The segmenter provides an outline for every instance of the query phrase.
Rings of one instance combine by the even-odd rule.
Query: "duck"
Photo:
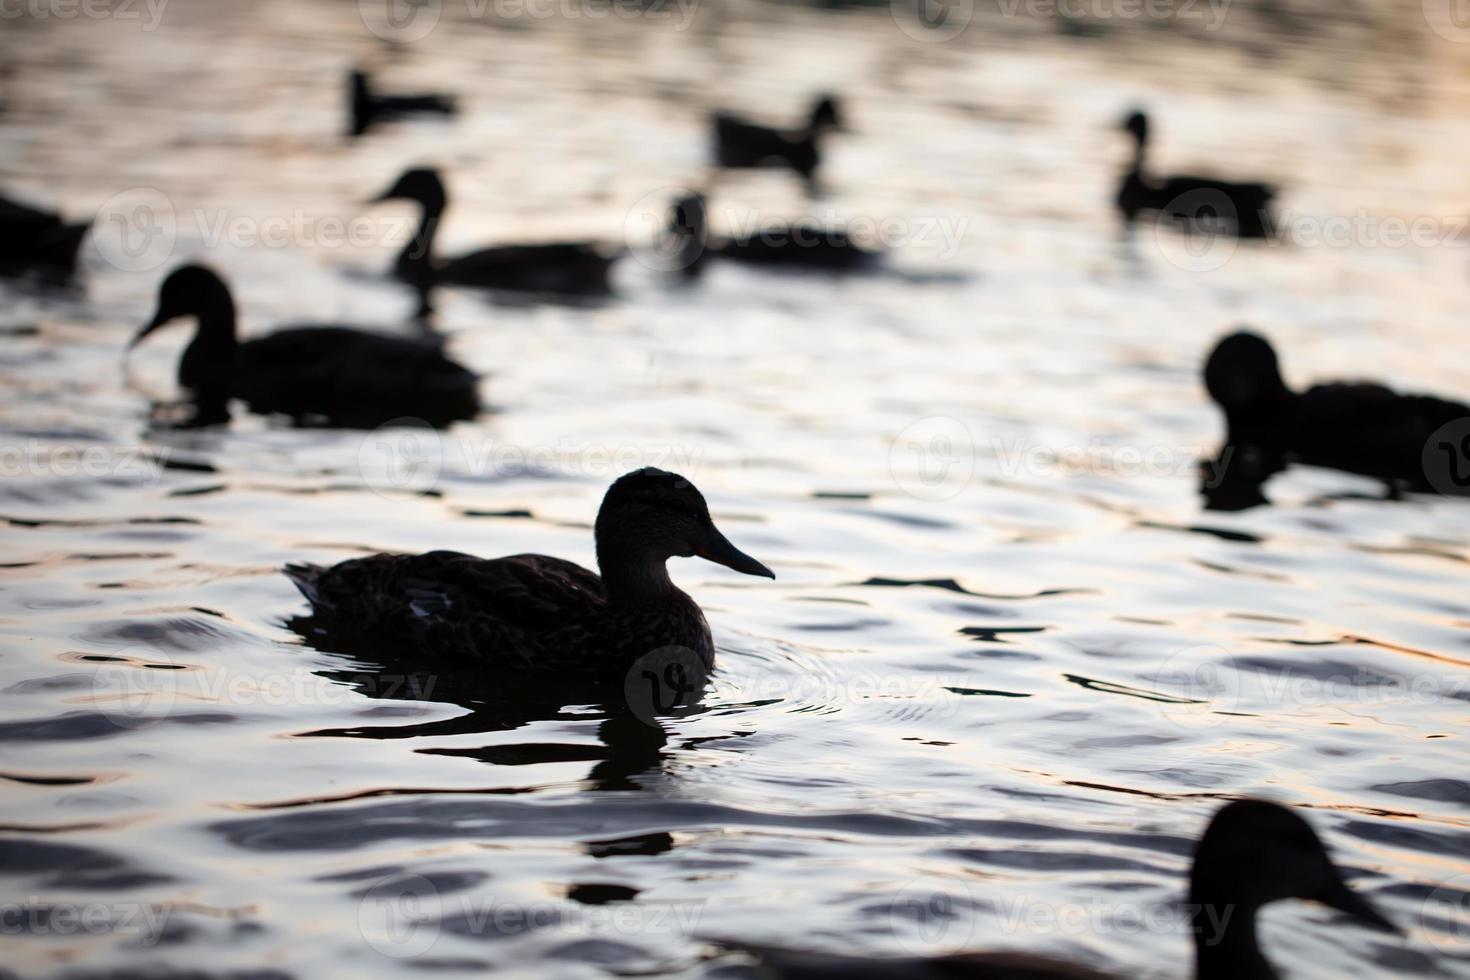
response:
[[[1130,167],[1121,180],[1115,202],[1125,222],[1131,224],[1140,213],[1149,212],[1190,224],[1211,215],[1215,220],[1215,230],[1241,238],[1265,239],[1274,235],[1274,223],[1270,209],[1277,192],[1272,185],[1258,182],[1234,182],[1192,175],[1153,177],[1146,172],[1146,151],[1149,135],[1149,120],[1143,111],[1134,111],[1123,121],[1122,128],[1134,137],[1135,149]]]
[[[711,117],[714,140],[714,156],[717,166],[727,169],[748,169],[774,166],[789,168],[802,177],[813,191],[816,185],[816,172],[820,162],[820,143],[827,133],[844,129],[843,118],[837,98],[829,93],[817,97],[806,123],[790,130],[774,128],[749,121],[732,113],[721,111],[713,113]]]
[[[672,205],[665,233],[672,244],[663,250],[671,257],[670,265],[689,277],[700,275],[709,257],[766,267],[824,272],[848,272],[871,268],[878,264],[882,253],[861,245],[847,230],[802,222],[772,223],[732,238],[718,239],[710,237],[707,225],[707,201],[701,193],[691,193],[681,197]]]
[[[347,643],[390,644],[447,664],[478,665],[507,680],[554,680],[562,691],[580,683],[622,682],[640,659],[669,648],[688,653],[690,667],[707,672],[714,665],[715,649],[710,628],[699,605],[671,581],[665,564],[669,558],[696,556],[748,575],[775,578],[765,565],[736,548],[714,524],[704,497],[689,479],[672,472],[646,467],[623,475],[608,487],[595,519],[594,534],[598,573],[561,558],[529,553],[488,559],[450,550],[420,554],[377,554],[328,566],[288,564],[283,571],[305,597],[324,630]]]
[[[385,191],[369,203],[403,200],[418,203],[421,215],[418,230],[396,259],[394,270],[397,277],[423,292],[434,285],[449,284],[538,294],[586,297],[604,296],[610,294],[609,271],[618,256],[592,243],[543,243],[492,247],[449,259],[436,258],[432,246],[448,202],[445,187],[439,173],[431,168],[414,168],[405,172]]]
[[[1460,438],[1444,441],[1454,459],[1440,460],[1436,453],[1443,447],[1430,445],[1431,438],[1442,428],[1463,420],[1462,437],[1470,437],[1470,405],[1426,395],[1399,393],[1383,385],[1366,382],[1321,383],[1301,392],[1293,392],[1283,380],[1276,352],[1267,339],[1245,328],[1220,339],[1208,356],[1202,373],[1206,390],[1224,414],[1227,428],[1225,446],[1242,457],[1263,479],[1293,463],[1334,469],[1382,480],[1392,496],[1407,491],[1435,493],[1470,492],[1470,448]],[[1222,452],[1221,463],[1227,468],[1233,464]],[[1447,474],[1435,467],[1448,462]]]
[[[1228,802],[1214,814],[1194,851],[1188,899],[1195,950],[1194,975],[1198,980],[1276,980],[1278,973],[1258,947],[1256,916],[1266,904],[1290,898],[1316,901],[1380,930],[1398,934],[1398,928],[1362,896],[1348,886],[1309,823],[1290,808],[1266,800],[1246,799]],[[745,951],[760,961],[763,976],[778,980],[815,980],[841,977],[856,980],[1107,980],[1114,976],[1082,964],[1019,952],[976,952],[942,956],[877,959],[777,949],[721,940],[716,945]]]
[[[191,316],[197,323],[195,335],[179,362],[178,381],[189,391],[196,410],[196,425],[227,421],[229,400],[242,399],[254,413],[286,415],[299,422],[325,421],[334,426],[372,428],[397,418],[412,417],[442,428],[454,420],[472,418],[479,410],[477,375],[445,356],[438,342],[385,335],[341,325],[292,327],[246,341],[237,340],[235,302],[220,275],[204,265],[188,264],[174,269],[161,284],[156,312],[128,343],[129,352],[154,331],[177,319]]]
[[[439,94],[381,94],[373,91],[370,76],[362,70],[352,70],[348,76],[349,114],[349,134],[354,137],[364,134],[375,122],[388,121],[412,114],[431,114],[452,115],[456,113],[456,102],[453,97]]]
[[[12,273],[35,271],[47,277],[63,281],[68,280],[74,275],[80,246],[90,228],[90,222],[68,223],[59,214],[39,209],[0,195],[0,269]]]

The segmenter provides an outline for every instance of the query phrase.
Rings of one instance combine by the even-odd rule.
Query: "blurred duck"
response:
[[[700,273],[706,260],[712,257],[767,267],[825,272],[843,272],[869,268],[877,264],[882,254],[860,244],[845,230],[798,222],[766,225],[735,238],[713,239],[708,232],[706,199],[700,194],[691,194],[678,199],[671,208],[666,235],[667,244],[662,249],[669,257],[669,265],[692,277]]]
[[[1315,901],[1352,916],[1371,926],[1397,933],[1395,926],[1346,884],[1310,825],[1293,811],[1271,802],[1247,800],[1229,803],[1216,813],[1196,848],[1189,893],[1195,949],[1195,976],[1200,980],[1275,980],[1279,976],[1260,950],[1256,934],[1256,914],[1270,902],[1291,898]],[[748,951],[761,961],[761,976],[786,980],[944,980],[1106,980],[1110,975],[1080,964],[1022,953],[975,953],[926,958],[871,959],[780,950],[736,944],[722,944]]]
[[[284,571],[312,605],[315,616],[332,632],[372,643],[386,643],[421,651],[425,657],[484,664],[505,675],[501,680],[536,676],[563,685],[624,679],[630,668],[645,655],[672,647],[689,652],[695,669],[710,670],[715,648],[701,607],[671,582],[665,565],[668,558],[696,556],[746,574],[775,578],[768,568],[734,547],[714,525],[703,496],[685,477],[649,467],[622,476],[608,489],[596,518],[594,534],[599,575],[570,561],[528,553],[489,560],[446,550],[417,555],[380,554],[331,566],[289,565]]]
[[[836,97],[824,95],[817,100],[805,125],[792,130],[783,130],[756,124],[729,113],[719,112],[712,116],[715,161],[720,168],[743,169],[770,167],[787,167],[806,179],[810,189],[815,189],[815,174],[820,162],[819,142],[828,132],[841,130],[844,126]]]
[[[197,414],[195,425],[227,421],[229,400],[242,399],[254,413],[286,415],[302,423],[321,421],[345,427],[375,427],[395,418],[412,417],[440,426],[478,413],[477,376],[445,356],[437,342],[383,335],[343,326],[301,326],[246,341],[237,340],[235,308],[228,287],[214,271],[200,265],[185,265],[172,272],[161,286],[157,312],[129,343],[129,350],[154,331],[177,318],[192,317],[197,321],[195,336],[180,359],[178,382],[190,392]]]
[[[1115,202],[1125,220],[1131,223],[1140,212],[1149,212],[1190,224],[1212,217],[1221,232],[1244,238],[1268,238],[1274,233],[1270,209],[1276,190],[1265,183],[1238,183],[1191,175],[1154,177],[1146,173],[1146,150],[1149,133],[1148,118],[1142,111],[1135,111],[1125,119],[1122,127],[1135,138],[1135,151],[1130,168],[1122,178]]]
[[[453,97],[437,94],[388,95],[372,91],[371,80],[365,72],[355,70],[349,73],[348,83],[350,114],[350,136],[363,135],[375,122],[395,120],[411,114],[433,114],[452,115],[457,111]]]
[[[408,200],[420,205],[421,218],[418,230],[396,259],[395,275],[423,293],[434,285],[447,284],[538,294],[584,297],[604,296],[610,293],[609,271],[617,256],[592,243],[544,243],[493,247],[449,259],[439,259],[434,256],[433,243],[447,205],[447,194],[439,174],[434,169],[420,168],[405,171],[391,187],[373,201]]]
[[[1204,386],[1225,414],[1227,429],[1225,446],[1238,460],[1221,455],[1220,467],[1228,478],[1230,467],[1240,465],[1263,480],[1291,463],[1331,468],[1380,479],[1395,494],[1403,490],[1450,493],[1458,486],[1470,494],[1470,446],[1452,440],[1431,447],[1431,437],[1445,425],[1464,419],[1462,437],[1470,438],[1470,405],[1419,395],[1406,395],[1374,383],[1331,383],[1316,385],[1301,393],[1290,391],[1282,377],[1276,354],[1267,339],[1243,330],[1221,339],[1209,356],[1204,369]]]
[[[11,272],[36,271],[55,279],[65,280],[74,276],[79,248],[90,227],[89,223],[68,224],[57,214],[38,209],[0,196],[0,270]]]

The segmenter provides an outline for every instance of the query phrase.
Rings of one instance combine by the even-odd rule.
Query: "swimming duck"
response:
[[[297,326],[243,342],[236,338],[235,307],[229,289],[214,271],[199,265],[185,265],[174,270],[161,285],[157,313],[130,341],[129,350],[154,331],[180,316],[197,319],[196,334],[180,360],[178,380],[191,394],[200,424],[227,420],[229,399],[242,399],[253,412],[285,414],[301,422],[320,418],[345,427],[374,427],[396,418],[412,417],[443,426],[456,419],[472,417],[478,410],[477,377],[445,356],[437,343],[372,333],[345,326]]]
[[[90,223],[67,224],[58,214],[41,210],[0,196],[0,268],[14,272],[31,269],[64,281],[74,274],[79,248],[90,227]]]
[[[670,557],[697,556],[746,574],[775,578],[766,566],[736,549],[714,525],[704,498],[688,479],[650,466],[624,475],[610,486],[597,513],[594,534],[599,574],[565,560],[533,553],[486,559],[446,550],[417,555],[383,554],[348,560],[334,566],[288,565],[285,571],[330,630],[376,644],[384,642],[421,651],[425,657],[484,664],[510,677],[549,677],[563,684],[623,679],[632,665],[645,655],[671,646],[691,651],[706,672],[714,663],[714,644],[701,608],[670,581],[665,564]]]
[[[1288,897],[1315,901],[1348,914],[1372,926],[1395,933],[1399,930],[1366,900],[1348,887],[1311,826],[1294,811],[1269,801],[1245,800],[1228,803],[1215,814],[1196,848],[1190,882],[1189,899],[1195,948],[1195,975],[1198,980],[1274,980],[1279,976],[1260,950],[1256,934],[1256,915],[1265,905]],[[781,980],[815,980],[840,977],[863,980],[1104,980],[1112,976],[1082,965],[1046,957],[1006,952],[961,954],[928,958],[865,959],[722,943],[757,955],[767,976]]]
[[[673,266],[688,276],[699,275],[707,258],[713,257],[762,266],[835,272],[851,271],[875,266],[881,254],[861,245],[846,230],[799,222],[769,224],[735,238],[712,239],[708,233],[706,200],[701,194],[689,194],[676,201],[671,209],[666,233],[674,243],[670,251]]]
[[[1419,395],[1400,394],[1382,385],[1367,383],[1331,383],[1317,385],[1299,393],[1291,391],[1282,378],[1276,353],[1267,339],[1245,330],[1223,338],[1210,354],[1203,371],[1206,389],[1225,414],[1227,429],[1225,445],[1238,453],[1254,454],[1250,462],[1264,478],[1292,463],[1326,467],[1384,480],[1391,491],[1450,492],[1444,480],[1431,480],[1425,456],[1438,450],[1427,443],[1439,428],[1462,418],[1470,435],[1470,405]],[[1470,451],[1463,445],[1451,445],[1450,475],[1463,476],[1469,493]]]
[[[1269,209],[1277,191],[1270,185],[1258,182],[1240,183],[1183,174],[1158,179],[1145,172],[1145,157],[1149,128],[1147,116],[1142,111],[1134,111],[1121,126],[1135,138],[1135,151],[1131,165],[1120,184],[1115,202],[1126,222],[1131,223],[1140,212],[1152,212],[1184,222],[1193,222],[1213,216],[1217,230],[1243,238],[1267,238],[1273,234],[1273,221]]]
[[[731,113],[717,112],[712,117],[714,136],[714,156],[718,166],[729,169],[746,169],[783,165],[801,175],[811,188],[815,188],[815,174],[820,162],[819,141],[829,132],[844,128],[837,99],[829,94],[818,98],[805,125],[791,130],[784,130],[753,123]]]
[[[389,121],[413,114],[432,113],[452,115],[457,111],[454,97],[437,94],[390,95],[373,92],[369,76],[364,71],[354,70],[349,73],[348,84],[350,115],[350,136],[360,136],[376,122]]]
[[[421,290],[440,283],[542,294],[558,294],[574,296],[599,296],[609,294],[609,269],[617,257],[590,243],[558,243],[515,245],[489,248],[450,259],[436,259],[433,253],[433,242],[447,204],[447,194],[439,174],[431,168],[409,169],[387,190],[373,201],[408,200],[418,203],[421,213],[420,227],[395,261],[395,275]]]

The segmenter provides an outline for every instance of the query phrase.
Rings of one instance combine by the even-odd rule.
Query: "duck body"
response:
[[[730,169],[747,169],[773,167],[787,168],[801,176],[811,185],[820,162],[819,141],[828,130],[841,128],[841,123],[836,100],[830,96],[825,96],[816,101],[807,125],[789,130],[776,128],[754,123],[728,112],[718,112],[711,115],[714,160],[719,167]]]
[[[437,94],[381,94],[373,91],[369,76],[363,71],[351,71],[348,78],[349,118],[349,134],[355,137],[363,134],[377,122],[393,120],[416,114],[452,115],[457,111],[453,97]]]
[[[406,199],[418,204],[422,213],[417,231],[394,261],[395,276],[424,292],[437,285],[456,285],[533,294],[578,297],[606,296],[611,292],[610,271],[618,256],[592,243],[542,243],[493,247],[445,260],[434,255],[434,241],[447,204],[447,195],[441,178],[433,169],[419,168],[407,171],[375,201]]]
[[[1123,125],[1135,138],[1135,152],[1131,166],[1120,182],[1115,203],[1125,222],[1132,223],[1140,213],[1152,213],[1187,224],[1206,223],[1210,229],[1242,238],[1269,238],[1275,233],[1271,207],[1277,192],[1273,186],[1259,182],[1236,182],[1201,176],[1183,175],[1156,178],[1146,173],[1146,150],[1148,138],[1148,120],[1142,112],[1134,112]]]
[[[338,325],[291,327],[243,343],[236,338],[234,305],[228,289],[214,272],[199,266],[185,266],[172,273],[161,288],[158,314],[135,336],[133,344],[176,317],[192,316],[198,319],[197,333],[181,357],[177,379],[190,393],[202,422],[224,421],[229,400],[242,399],[254,413],[286,415],[300,422],[322,421],[344,427],[372,427],[407,416],[440,426],[478,413],[477,376],[444,355],[439,343],[384,335]]]
[[[1310,825],[1291,809],[1264,800],[1238,800],[1225,805],[1215,813],[1196,847],[1191,871],[1188,906],[1195,949],[1195,980],[1278,980],[1278,975],[1257,944],[1256,918],[1263,906],[1288,897],[1316,901],[1385,931],[1398,932],[1397,928],[1360,895],[1349,888]],[[1018,952],[966,953],[934,957],[873,958],[800,952],[719,941],[717,945],[750,953],[760,964],[759,976],[780,980],[1040,980],[1101,980],[1114,975],[1080,964]]]
[[[707,227],[707,204],[702,195],[692,194],[677,200],[671,210],[667,233],[675,239],[676,265],[687,275],[698,275],[707,259],[714,258],[770,268],[832,273],[850,272],[873,268],[881,259],[881,253],[864,246],[844,229],[799,222],[774,223],[736,237],[722,239],[711,236]]]
[[[1376,383],[1322,383],[1299,393],[1289,390],[1282,379],[1275,353],[1268,342],[1254,333],[1240,332],[1221,340],[1209,357],[1204,374],[1207,389],[1226,416],[1226,446],[1238,453],[1252,454],[1263,478],[1293,463],[1329,468],[1378,479],[1392,488],[1424,492],[1443,492],[1432,483],[1425,462],[1431,436],[1440,428],[1459,419],[1470,420],[1470,405],[1426,395],[1403,394]]]
[[[58,214],[46,211],[0,196],[0,269],[12,272],[32,270],[60,279],[68,279],[74,274],[80,246],[90,228],[90,224],[80,223],[68,224]]]
[[[331,566],[293,565],[285,569],[327,629],[349,640],[407,645],[426,658],[487,665],[510,679],[553,679],[565,685],[622,681],[639,658],[676,647],[692,667],[708,672],[714,663],[714,643],[700,607],[670,581],[665,566],[668,557],[697,555],[747,574],[774,577],[766,567],[739,551],[715,528],[699,490],[679,475],[648,468],[625,475],[611,486],[598,513],[595,534],[600,574],[563,559],[529,553],[488,560],[448,550],[416,555],[380,554]]]

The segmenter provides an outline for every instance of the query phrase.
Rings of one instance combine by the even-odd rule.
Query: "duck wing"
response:
[[[90,225],[84,224],[66,224],[58,214],[38,209],[7,198],[0,198],[0,263],[57,266],[69,270],[75,265],[77,251]]]
[[[870,264],[878,257],[877,253],[861,245],[844,229],[797,223],[769,226],[749,236],[728,240],[714,250],[722,257],[754,264],[787,266],[831,270],[852,269]]]
[[[986,952],[933,957],[869,958],[798,951],[721,941],[719,945],[747,952],[759,959],[762,969],[758,975],[776,980],[1109,980],[1110,975],[1067,961],[1022,953]]]
[[[598,615],[607,603],[600,576],[574,563],[548,556],[525,554],[487,560],[447,550],[418,555],[382,554],[346,561],[329,568],[307,565],[287,566],[286,573],[312,604],[315,614],[339,630],[377,640],[407,644],[431,654],[504,660],[514,658],[535,659],[547,644],[547,637]]]
[[[1324,466],[1389,480],[1403,480],[1420,489],[1428,487],[1424,465],[1425,444],[1437,429],[1455,420],[1470,418],[1470,405],[1423,395],[1404,395],[1376,383],[1334,383],[1315,386],[1301,395],[1291,432],[1290,444],[1300,462]]]
[[[478,409],[477,376],[443,354],[441,344],[420,339],[389,336],[340,326],[294,327],[240,344],[237,355],[237,392],[258,412],[278,412],[294,416],[318,415],[347,424],[376,425],[397,417],[411,416],[439,424],[446,419],[471,417]]]
[[[436,270],[436,280],[446,283],[540,293],[603,294],[609,291],[608,274],[615,256],[590,243],[547,243],[489,248],[445,261]]]

